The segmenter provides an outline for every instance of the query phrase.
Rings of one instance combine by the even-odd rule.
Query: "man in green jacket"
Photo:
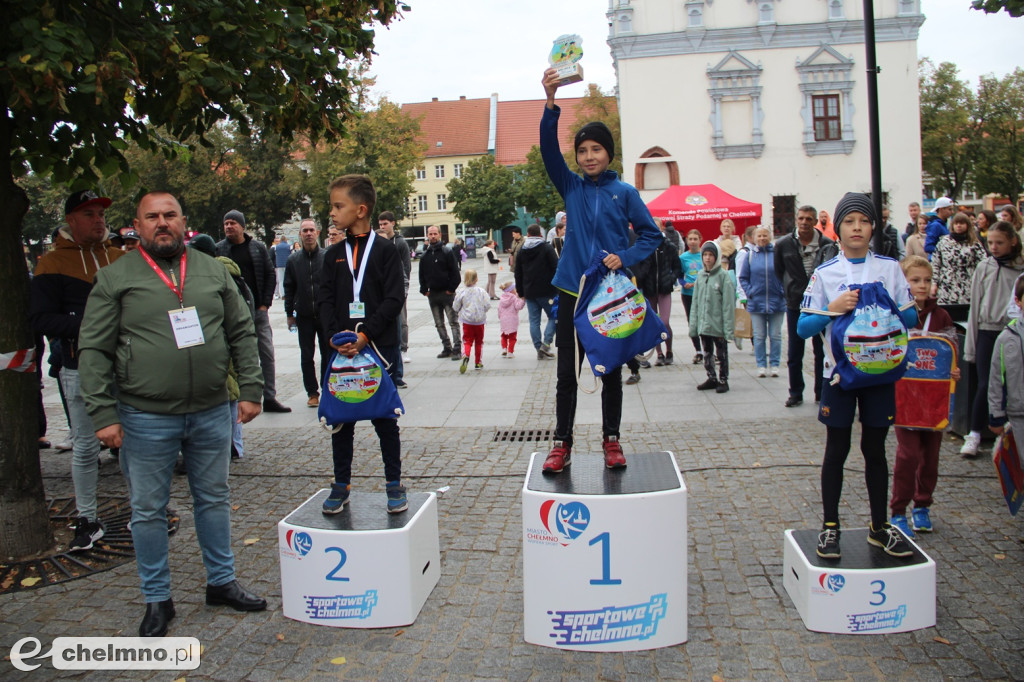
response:
[[[233,554],[230,545],[230,510],[228,472],[232,428],[227,383],[229,360],[237,371],[239,391],[238,420],[245,424],[261,412],[262,383],[254,325],[243,300],[224,267],[213,258],[184,245],[186,221],[179,203],[171,194],[156,192],[142,197],[134,223],[142,246],[101,272],[89,296],[80,332],[79,369],[87,408],[100,442],[110,447],[123,447],[131,486],[132,532],[141,586],[147,605],[139,636],[163,636],[175,613],[171,597],[165,508],[169,498],[172,473],[178,452],[183,453],[189,474],[197,532],[207,574],[206,603],[250,611],[266,609],[266,601],[243,588],[235,578]]]

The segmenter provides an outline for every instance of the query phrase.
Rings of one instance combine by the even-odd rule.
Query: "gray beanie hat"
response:
[[[223,221],[232,220],[238,222],[245,230],[246,224],[245,217],[240,211],[236,210],[229,210],[224,216]]]
[[[833,216],[833,223],[838,236],[841,238],[840,230],[840,226],[844,218],[849,214],[853,212],[859,212],[865,215],[869,219],[873,226],[877,224],[877,219],[874,204],[868,194],[848,192],[841,198],[836,207]]]

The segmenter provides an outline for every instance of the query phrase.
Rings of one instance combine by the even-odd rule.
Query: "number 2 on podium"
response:
[[[592,579],[588,582],[593,585],[620,585],[623,580],[610,578],[610,537],[607,531],[593,538],[588,544],[592,546],[600,542],[602,545],[601,549],[602,559],[602,577],[599,579]]]
[[[341,581],[346,582],[350,580],[349,578],[337,576],[337,573],[347,561],[347,554],[341,547],[329,547],[324,550],[325,554],[336,552],[339,554],[339,560],[336,566],[325,576],[325,580],[332,581]]]

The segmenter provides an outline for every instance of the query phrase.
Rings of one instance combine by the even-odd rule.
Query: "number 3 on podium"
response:
[[[620,585],[623,580],[610,578],[610,537],[607,531],[593,538],[589,543],[590,547],[600,542],[602,545],[601,550],[602,560],[601,579],[592,579],[589,581],[591,585]]]

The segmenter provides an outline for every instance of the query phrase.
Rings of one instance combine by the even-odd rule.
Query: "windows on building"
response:
[[[442,211],[447,210],[446,208],[447,194],[436,194],[437,202],[437,210]]]
[[[426,180],[427,174],[425,167],[420,167],[416,169],[416,180]]]
[[[845,19],[843,4],[843,0],[828,0],[828,18],[830,21],[841,20]]]
[[[840,140],[841,136],[839,103],[841,98],[836,93],[827,95],[812,95],[812,111],[815,141],[819,142],[823,141]]]
[[[776,195],[772,197],[772,215],[773,233],[776,237],[792,233],[795,229],[796,196],[792,195]]]
[[[686,4],[687,24],[687,28],[700,28],[704,27],[703,18],[704,3],[703,0],[688,0]]]
[[[746,158],[760,158],[765,147],[761,125],[764,115],[761,105],[762,88],[760,79],[763,68],[753,63],[737,52],[731,50],[718,64],[707,71],[710,82],[709,95],[711,99],[712,149],[717,159]]]
[[[445,174],[444,165],[435,165],[434,167],[435,175],[435,179],[445,179]]]
[[[805,61],[798,60],[796,68],[800,82],[799,87],[803,97],[801,112],[804,124],[803,135],[803,145],[807,156],[834,154],[851,154],[855,144],[854,130],[852,124],[852,101],[854,60],[841,54],[830,45],[821,45]]]
[[[463,164],[459,163],[455,163],[453,166],[453,178],[462,178]]]
[[[424,212],[428,211],[428,199],[427,195],[417,195],[417,210],[420,212]]]

